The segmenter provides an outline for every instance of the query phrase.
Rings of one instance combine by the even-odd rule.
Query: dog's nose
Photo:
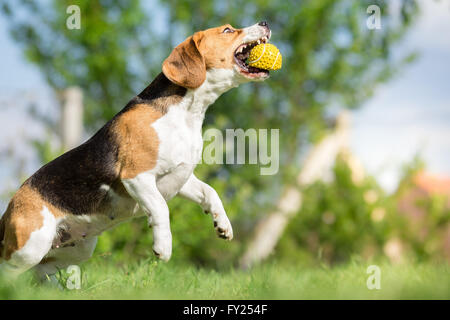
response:
[[[264,27],[268,27],[268,25],[267,21],[262,21],[257,24]]]

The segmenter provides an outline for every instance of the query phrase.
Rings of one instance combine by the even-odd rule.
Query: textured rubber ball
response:
[[[268,43],[263,43],[256,46],[252,49],[250,53],[248,62],[249,66],[250,66],[266,70],[277,70],[281,68],[282,64],[282,56],[280,52],[276,46],[272,44]]]

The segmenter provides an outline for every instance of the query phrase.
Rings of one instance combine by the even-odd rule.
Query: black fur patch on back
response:
[[[117,158],[117,146],[111,128],[112,121],[110,121],[89,140],[85,143],[50,162],[35,173],[29,180],[30,186],[36,190],[43,196],[46,201],[59,208],[74,214],[86,214],[94,212],[101,208],[102,202],[106,197],[107,191],[100,188],[103,184],[111,186],[117,178],[116,168]]]
[[[148,86],[136,97],[131,101],[135,104],[146,104],[158,110],[163,114],[167,113],[169,107],[179,101],[186,95],[187,89],[176,84],[172,82],[161,72],[152,82],[149,86]]]

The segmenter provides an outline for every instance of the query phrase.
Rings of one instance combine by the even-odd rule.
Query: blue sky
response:
[[[374,175],[387,191],[395,190],[402,165],[410,161],[418,151],[426,161],[428,170],[433,173],[450,176],[450,36],[450,1],[445,0],[441,1],[421,0],[422,12],[416,23],[400,46],[396,49],[398,54],[414,49],[420,52],[419,59],[395,76],[392,80],[378,88],[373,98],[366,102],[361,109],[353,112],[353,122],[351,140],[351,147],[369,173]],[[24,144],[25,138],[42,136],[46,132],[24,111],[30,102],[34,102],[39,109],[54,115],[58,109],[53,95],[36,67],[25,61],[20,49],[9,36],[5,20],[0,16],[0,46],[1,50],[0,71],[0,144],[11,146],[14,151],[13,157],[0,156],[0,192],[6,188],[16,188],[19,182],[15,180],[10,168],[21,158],[25,159],[26,170],[30,175],[39,167],[31,149]],[[5,203],[0,201],[0,212],[5,208]]]
[[[423,11],[415,25],[397,50],[400,52],[415,49],[420,53],[419,59],[395,76],[392,80],[378,88],[373,98],[354,114],[353,121],[352,148],[369,172],[375,176],[385,189],[392,192],[397,184],[402,165],[410,160],[419,152],[426,162],[428,171],[435,174],[450,176],[450,35],[450,1],[435,1],[425,0],[420,1]]]

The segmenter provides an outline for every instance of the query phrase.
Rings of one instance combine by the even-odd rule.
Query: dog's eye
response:
[[[227,29],[226,27],[223,31],[223,33],[232,33],[235,31],[231,29],[227,27]]]

